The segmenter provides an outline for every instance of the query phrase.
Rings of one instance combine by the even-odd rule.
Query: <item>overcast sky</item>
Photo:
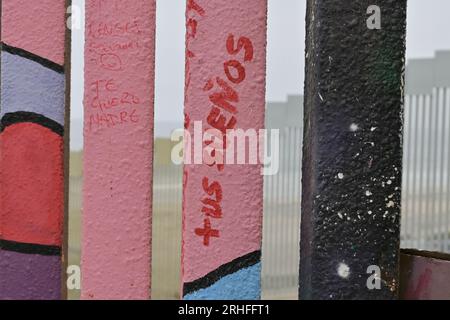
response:
[[[305,6],[306,0],[269,0],[267,75],[267,101],[284,101],[289,94],[302,94],[303,88],[304,70]],[[157,0],[157,39],[156,74],[155,117],[156,122],[183,122],[184,50],[185,0]],[[409,0],[408,15],[407,58],[429,57],[433,56],[436,50],[450,50],[450,0]],[[83,73],[83,29],[73,31],[72,115],[73,119],[78,122],[82,119]],[[73,0],[74,5],[83,5],[85,0]]]

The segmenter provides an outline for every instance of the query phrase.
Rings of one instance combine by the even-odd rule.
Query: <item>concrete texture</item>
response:
[[[152,216],[152,276],[151,295],[152,299],[179,299],[181,252],[181,201],[182,167],[169,166],[168,162],[164,160],[158,165],[156,156],[153,181],[154,190]],[[81,243],[82,167],[82,152],[71,152],[70,165],[69,228],[69,265],[80,265]],[[155,141],[155,152],[161,155],[173,145],[169,140],[160,139],[159,143]],[[80,298],[80,290],[69,290],[69,299],[75,300]]]
[[[261,263],[260,263],[248,268],[244,268],[232,274],[225,276],[207,288],[198,290],[191,294],[184,295],[184,300],[256,300],[260,299],[261,293],[261,288],[259,284],[261,272]],[[245,282],[246,286],[242,287],[242,282]]]
[[[1,64],[1,85],[0,168],[0,299],[58,299],[62,297],[63,241],[64,199],[64,174],[63,145],[65,105],[63,101],[65,94],[64,76],[65,36],[65,1],[55,0],[46,0],[35,2],[20,0],[2,0],[1,39],[2,43]]]
[[[25,50],[60,65],[64,65],[65,39],[65,1],[59,0],[41,0],[37,3],[31,4],[29,0],[2,0],[2,27],[2,36],[1,41],[11,46]]]
[[[204,130],[213,128],[222,130],[235,128],[259,130],[264,127],[265,89],[267,0],[252,1],[226,0],[211,1],[205,0],[188,0],[187,7],[185,118],[186,128],[193,134],[194,121],[202,121]],[[183,221],[182,278],[185,295],[196,294],[185,289],[197,282],[208,281],[210,275],[229,263],[261,248],[263,182],[259,165],[240,165],[210,166],[205,165],[186,165],[184,175]],[[246,297],[246,288],[255,288],[252,298],[258,298],[260,294],[260,278],[257,274],[249,278],[237,276],[241,281],[233,281],[228,287],[226,278],[221,291],[210,295],[215,298],[240,297],[236,292],[241,292]],[[215,214],[205,214],[210,208],[204,201],[211,203],[220,208]],[[229,96],[216,99],[225,92],[222,80],[225,81]],[[215,279],[229,275],[225,272]],[[227,290],[234,286],[233,291]]]
[[[153,142],[153,127],[155,36],[155,1],[141,0],[116,1],[90,1],[86,3],[85,92],[84,108],[85,112],[84,184],[83,188],[82,275],[82,299],[146,299],[150,298],[152,183]]]
[[[2,89],[0,118],[7,113],[11,113],[19,111],[25,111],[37,113],[55,121],[64,127],[64,102],[65,96],[64,92],[65,80],[65,76],[41,65],[34,61],[6,52],[2,52],[1,89]]]
[[[6,128],[1,134],[2,166],[0,177],[2,182],[1,203],[2,212],[0,223],[2,227],[1,238],[17,242],[47,245],[61,246],[62,240],[63,184],[63,176],[62,137],[46,128],[34,123],[19,123]],[[47,189],[43,193],[43,185]]]
[[[305,130],[303,160],[303,178],[300,277],[300,299],[392,299],[397,297],[398,291],[401,185],[402,169],[403,81],[405,54],[406,0],[378,0],[381,11],[382,26],[380,30],[367,28],[367,9],[372,3],[367,0],[347,2],[344,6],[341,0],[309,0],[307,12],[307,34],[305,100]],[[371,290],[367,287],[368,267],[376,264],[381,270],[382,285],[380,290]]]
[[[0,287],[1,299],[22,300],[55,300],[60,298],[61,280],[61,261],[59,256],[48,256],[36,254],[25,254],[0,250]]]

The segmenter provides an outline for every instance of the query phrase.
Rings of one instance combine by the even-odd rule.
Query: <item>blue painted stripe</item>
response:
[[[260,262],[250,267],[245,268],[224,277],[219,280],[212,285],[210,287],[193,292],[184,296],[184,300],[259,300],[261,297],[261,264]]]
[[[17,55],[2,51],[1,54],[1,104],[0,117],[7,113],[14,113],[20,111],[31,112],[42,115],[64,126],[65,104],[65,75],[48,68],[36,62]]]

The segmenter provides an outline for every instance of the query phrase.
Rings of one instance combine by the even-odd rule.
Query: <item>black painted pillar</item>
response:
[[[398,292],[400,213],[401,193],[403,92],[406,16],[406,0],[308,0],[305,99],[305,129],[303,175],[300,276],[300,299],[396,299]],[[382,279],[377,290],[377,275]]]

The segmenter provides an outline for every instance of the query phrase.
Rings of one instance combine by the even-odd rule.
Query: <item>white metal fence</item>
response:
[[[450,88],[434,88],[430,94],[414,95],[407,95],[405,101],[404,153],[403,168],[402,228],[402,246],[405,247],[444,252],[450,252],[450,124]]]
[[[153,237],[152,250],[153,254],[152,273],[152,298],[157,299],[179,299],[180,286],[181,244],[182,199],[182,179],[183,171],[181,166],[169,165],[155,165],[154,169],[153,206]]]
[[[286,128],[280,130],[280,165],[278,174],[271,176],[265,176],[264,183],[264,206],[263,245],[262,249],[263,255],[262,284],[263,298],[279,299],[297,298],[298,289],[299,253],[299,245],[300,241],[299,234],[301,198],[301,158],[303,129],[299,128]]]
[[[402,247],[416,248],[450,253],[450,89],[437,88],[430,95],[407,95],[405,102],[404,152],[402,215]],[[301,186],[301,155],[303,130],[299,128],[286,128],[280,130],[280,169],[277,175],[264,177],[264,213],[262,285],[264,298],[285,299],[297,298],[299,254],[299,238]],[[154,189],[154,237],[153,290],[156,298],[176,298],[179,290],[179,277],[181,238],[181,226],[182,170],[181,166],[155,166]]]

